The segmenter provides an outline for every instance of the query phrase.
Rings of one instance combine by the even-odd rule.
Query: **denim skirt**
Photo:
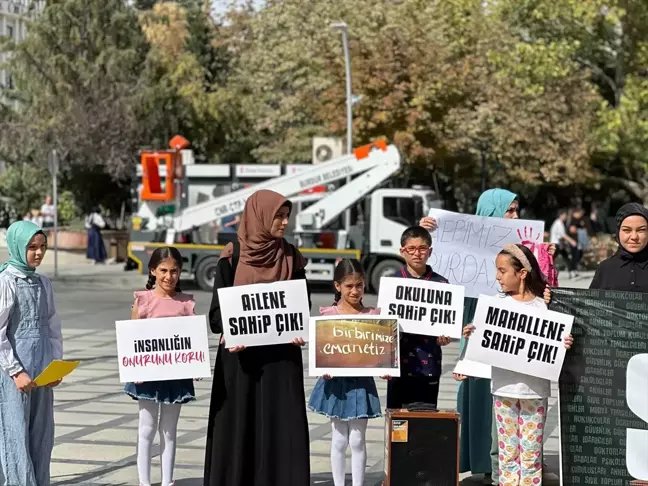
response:
[[[366,418],[375,418],[381,416],[380,402],[373,377],[335,377],[329,380],[320,378],[317,382],[310,397],[308,406],[310,410],[333,419],[345,421]]]
[[[183,404],[195,400],[195,394],[193,380],[189,379],[183,379],[179,380],[171,380],[148,382],[140,383],[142,384],[127,383],[124,388],[124,392],[132,398],[136,400],[151,400],[158,403],[169,404]]]

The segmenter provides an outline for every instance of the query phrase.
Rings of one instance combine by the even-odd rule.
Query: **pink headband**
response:
[[[524,269],[531,273],[532,267],[528,259],[525,255],[523,251],[516,245],[512,244],[506,244],[503,249],[510,254],[520,261]]]

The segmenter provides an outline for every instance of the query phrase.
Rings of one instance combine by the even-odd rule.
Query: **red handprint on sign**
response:
[[[525,226],[522,231],[518,229],[517,232],[518,236],[520,239],[522,244],[528,247],[535,244],[535,242],[539,241],[542,235],[538,233],[534,239],[533,228],[531,227]]]

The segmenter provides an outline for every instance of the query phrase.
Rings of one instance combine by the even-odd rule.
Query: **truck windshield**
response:
[[[416,225],[423,216],[424,205],[422,197],[417,196],[412,197],[385,197],[383,203],[384,217],[407,227]]]

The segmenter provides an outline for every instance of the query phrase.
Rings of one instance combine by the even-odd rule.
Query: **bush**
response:
[[[58,221],[59,225],[67,225],[79,218],[81,216],[81,212],[77,205],[73,192],[65,191],[58,195],[57,207],[58,211]]]

